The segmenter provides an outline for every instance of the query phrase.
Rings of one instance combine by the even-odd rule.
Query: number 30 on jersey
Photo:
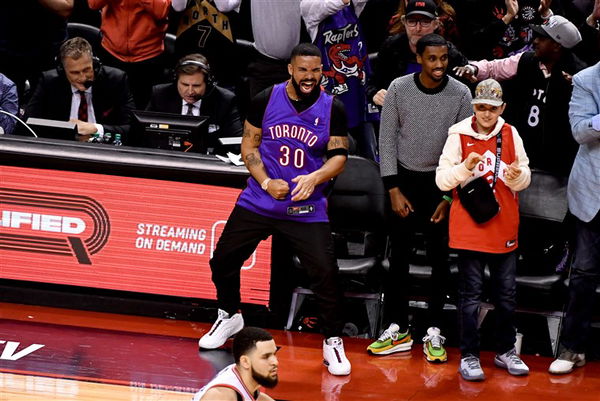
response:
[[[290,147],[286,145],[282,145],[280,148],[281,155],[280,156],[279,161],[282,166],[287,166],[293,163],[293,166],[299,169],[304,167],[305,158],[305,154],[304,150],[300,148],[296,148],[293,152]]]

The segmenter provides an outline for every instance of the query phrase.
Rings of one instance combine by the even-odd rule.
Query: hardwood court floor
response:
[[[211,378],[214,373],[233,360],[227,349],[197,352],[197,339],[209,328],[210,324],[23,305],[0,303],[0,401],[27,400],[95,401],[116,400],[190,400],[193,393]],[[493,353],[482,352],[482,363],[488,379],[480,383],[465,382],[457,374],[459,350],[449,348],[449,363],[434,366],[423,359],[420,346],[415,344],[411,352],[381,357],[368,356],[364,350],[370,341],[351,338],[345,339],[347,353],[353,365],[352,375],[345,377],[331,377],[321,363],[321,337],[314,334],[272,330],[276,341],[282,347],[278,354],[280,365],[280,384],[268,393],[277,400],[315,400],[338,401],[373,400],[517,400],[561,400],[600,401],[600,364],[597,360],[567,376],[552,376],[545,371],[552,359],[530,355],[522,356],[532,369],[528,377],[513,377],[493,366]],[[34,344],[45,345],[40,348],[27,348]]]

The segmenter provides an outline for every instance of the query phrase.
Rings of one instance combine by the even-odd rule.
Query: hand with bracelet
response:
[[[284,180],[280,179],[272,179],[267,177],[262,181],[261,185],[262,189],[269,193],[274,199],[281,200],[285,198],[289,192],[289,187],[288,183]]]

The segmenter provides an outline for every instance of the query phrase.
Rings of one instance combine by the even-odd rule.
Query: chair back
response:
[[[336,179],[329,197],[329,216],[333,232],[350,230],[376,232],[384,231],[385,215],[385,205],[386,195],[378,164],[371,160],[356,156],[349,156],[344,170]]]

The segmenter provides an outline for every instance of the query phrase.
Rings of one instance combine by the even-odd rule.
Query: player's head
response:
[[[445,75],[448,64],[448,43],[444,38],[437,34],[429,34],[418,40],[416,48],[417,54],[417,62],[422,65],[422,72],[427,78],[433,82],[441,82]]]
[[[277,348],[273,338],[270,333],[260,328],[252,327],[245,327],[235,335],[233,342],[233,354],[235,361],[239,368],[251,372],[253,379],[259,384],[268,388],[272,388],[276,386],[278,382],[278,361],[276,356]]]
[[[288,64],[288,71],[291,76],[291,81],[296,93],[299,98],[305,98],[318,95],[320,91],[320,83],[322,75],[322,56],[318,47],[309,43],[302,43],[294,47],[291,54],[290,64]]]

